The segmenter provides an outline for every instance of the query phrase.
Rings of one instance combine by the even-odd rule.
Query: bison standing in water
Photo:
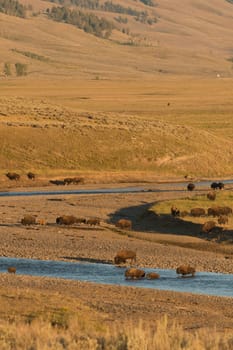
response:
[[[189,191],[193,191],[195,189],[195,185],[193,183],[189,183],[187,186],[187,190]]]
[[[134,268],[130,268],[125,271],[125,278],[128,279],[141,279],[145,277],[145,271],[144,271],[140,269]]]
[[[218,182],[214,182],[211,184],[211,188],[215,190],[220,189],[221,191],[224,187],[224,183],[220,182],[216,183]]]
[[[188,275],[192,275],[190,276],[194,277],[196,270],[195,272],[195,268],[188,265],[183,265],[179,266],[176,270],[176,273],[179,274],[183,275],[181,276],[183,277]]]
[[[7,269],[8,273],[15,274],[16,272],[16,267],[10,266],[12,267],[8,267]]]
[[[146,279],[153,280],[151,279],[156,279],[160,278],[160,275],[158,273],[154,272],[150,272],[146,274]]]
[[[119,250],[114,258],[114,263],[118,265],[118,264],[125,263],[126,263],[127,260],[130,260],[132,264],[132,262],[136,262],[136,252],[129,250],[121,250],[120,252]]]

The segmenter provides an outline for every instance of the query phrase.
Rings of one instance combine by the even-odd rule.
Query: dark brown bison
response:
[[[213,221],[208,221],[204,223],[202,227],[202,232],[207,233],[211,232],[212,229],[216,227],[216,223]]]
[[[160,278],[160,275],[158,273],[154,272],[150,272],[146,274],[146,279],[152,280],[150,279],[156,279]]]
[[[121,219],[117,221],[116,226],[117,227],[122,229],[126,229],[131,230],[132,228],[132,221],[127,219]]]
[[[90,218],[92,219],[87,219],[86,222],[86,224],[93,226],[98,225],[100,225],[100,219],[96,218]]]
[[[16,173],[12,172],[9,172],[5,175],[9,178],[8,179],[17,181],[20,180],[20,175]]]
[[[214,217],[222,215],[232,215],[232,208],[231,208],[227,206],[222,207],[218,206],[214,207],[208,208],[208,216],[214,216]]]
[[[36,224],[36,217],[32,215],[25,215],[21,220],[21,224],[24,225],[32,225]]]
[[[187,275],[191,275],[192,277],[194,276],[196,271],[195,272],[195,268],[188,265],[183,265],[179,266],[176,270],[176,273],[179,274],[183,275],[181,276],[183,277]]]
[[[129,250],[121,250],[120,252],[119,250],[114,258],[114,263],[118,265],[118,264],[125,263],[126,263],[127,260],[129,260],[132,262],[130,263],[136,262],[136,252]]]
[[[216,193],[214,192],[208,192],[207,194],[207,198],[210,200],[215,200],[216,198]]]
[[[180,217],[184,217],[189,215],[189,212],[185,210],[184,210],[180,212]]]
[[[56,218],[56,223],[60,225],[71,225],[76,223],[77,218],[75,216],[69,215],[64,215]]]
[[[78,217],[77,219],[76,217],[76,222],[77,224],[81,224],[84,223],[84,224],[88,221],[86,219],[82,217]]]
[[[84,183],[84,179],[81,177],[74,177],[70,178],[64,178],[64,180],[63,180],[65,185],[74,184],[82,184]]]
[[[224,183],[220,182],[216,183],[218,182],[214,182],[211,184],[211,188],[215,190],[220,189],[221,191],[224,187]]]
[[[205,216],[206,213],[204,208],[192,208],[190,211],[190,215],[196,217]]]
[[[228,223],[228,216],[226,215],[220,215],[218,218],[218,222],[220,225],[224,225]]]
[[[193,191],[195,189],[195,185],[193,183],[189,183],[187,186],[187,190],[189,191]]]
[[[7,269],[8,273],[15,274],[16,272],[16,267],[10,266],[12,267],[8,267]]]
[[[171,215],[175,217],[178,216],[180,216],[180,211],[177,207],[173,205],[171,208]]]
[[[28,172],[27,175],[28,179],[33,180],[35,180],[35,176],[36,177],[34,173],[30,172]]]
[[[141,279],[145,277],[145,271],[142,270],[137,268],[130,268],[125,271],[125,278],[128,279]]]
[[[65,185],[64,180],[50,180],[49,182],[52,184],[59,185]]]

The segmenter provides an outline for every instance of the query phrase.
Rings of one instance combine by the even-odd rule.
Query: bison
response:
[[[9,178],[8,179],[17,181],[20,180],[20,175],[16,173],[12,172],[9,172],[5,175]]]
[[[141,279],[145,277],[145,271],[137,268],[130,268],[125,271],[125,278],[128,279]]]
[[[208,192],[207,194],[207,198],[210,200],[215,200],[216,198],[216,193],[214,192]]]
[[[36,217],[32,215],[25,215],[21,220],[21,224],[24,225],[31,225],[36,224]]]
[[[156,279],[160,278],[160,275],[158,273],[154,272],[150,272],[146,274],[146,279],[152,280],[150,279]]]
[[[220,215],[218,218],[218,222],[220,225],[224,225],[228,223],[228,216],[226,215]]]
[[[202,232],[207,233],[209,233],[216,225],[217,224],[213,221],[208,221],[204,223],[202,227]]]
[[[70,215],[68,216],[64,215],[64,216],[57,217],[56,219],[56,223],[60,225],[71,225],[75,223],[76,223],[77,218],[74,216]]]
[[[60,185],[65,185],[64,180],[50,180],[49,182],[52,184],[59,186]]]
[[[79,183],[83,184],[84,183],[84,179],[81,177],[75,177],[71,178],[64,178],[64,180],[63,181],[65,185],[74,184],[81,184]]]
[[[15,274],[16,272],[16,267],[11,266],[7,268],[8,273]]]
[[[190,276],[194,277],[196,270],[195,272],[195,268],[188,265],[182,265],[180,266],[176,269],[176,273],[179,274],[183,275],[181,276],[183,277],[187,275],[192,275]]]
[[[171,208],[171,215],[175,217],[178,216],[180,216],[180,211],[177,207],[173,205]]]
[[[195,185],[193,183],[189,183],[187,186],[187,190],[189,191],[193,191],[195,189]]]
[[[28,179],[33,180],[35,180],[35,174],[31,172],[28,172],[27,175]]]
[[[136,262],[136,252],[129,250],[121,250],[120,252],[119,250],[114,258],[114,263],[118,265],[118,264],[125,263],[126,263],[126,261],[130,259],[131,263],[134,262]]]
[[[84,225],[87,221],[85,218],[81,217],[77,218],[76,219],[76,223],[80,224],[84,223]]]
[[[211,184],[211,188],[215,190],[220,189],[221,191],[224,187],[224,183],[220,182],[216,183],[218,182],[214,182]]]
[[[204,216],[206,213],[204,208],[194,208],[190,210],[190,215],[196,217]]]
[[[100,225],[100,219],[96,218],[90,218],[92,219],[87,219],[86,222],[86,224],[93,226],[98,225]]]
[[[117,221],[116,226],[117,227],[122,229],[126,229],[131,230],[132,228],[132,221],[127,219],[121,219]]]
[[[214,217],[222,215],[231,215],[232,213],[232,208],[228,207],[229,206],[219,207],[221,206],[218,206],[214,207],[208,208],[208,216],[214,216]]]

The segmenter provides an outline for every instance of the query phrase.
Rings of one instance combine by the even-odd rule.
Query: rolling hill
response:
[[[79,11],[87,15],[91,14],[97,18],[103,18],[113,25],[107,40],[90,32],[96,29],[90,28],[79,29],[77,26],[52,20],[48,13],[52,8],[62,6],[55,2],[36,0],[19,0],[27,9],[25,18],[0,14],[0,31],[1,61],[2,71],[7,63],[11,65],[11,74],[15,75],[15,64],[18,62],[26,65],[28,76],[57,77],[82,77],[108,79],[112,78],[149,79],[159,75],[186,75],[215,76],[219,74],[226,77],[232,76],[232,66],[233,48],[232,43],[233,23],[233,5],[225,0],[185,1],[181,6],[179,1],[160,0],[156,1],[155,6],[147,6],[142,1],[124,0],[126,1],[115,0],[110,2],[119,6],[118,12],[105,11],[101,8],[95,10],[76,6],[65,6],[70,11]],[[128,10],[131,14],[119,12]],[[89,2],[75,0],[84,4]],[[69,4],[70,0],[66,0],[64,4]],[[67,14],[62,21],[67,21]],[[118,6],[112,7],[116,11]]]
[[[33,170],[38,173],[88,171],[143,172],[148,174],[182,176],[187,173],[196,176],[231,176],[233,159],[232,95],[233,51],[232,41],[233,27],[233,4],[225,0],[186,0],[181,6],[179,1],[159,0],[155,2],[127,0],[102,1],[86,0],[58,0],[54,1],[30,0],[20,0],[23,10],[20,16],[10,13],[6,14],[0,6],[0,40],[1,52],[0,75],[0,157],[1,173],[11,170],[17,170],[22,173],[26,170]]]

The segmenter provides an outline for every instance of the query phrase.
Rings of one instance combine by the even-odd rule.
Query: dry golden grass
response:
[[[197,331],[193,334],[184,331],[183,328],[174,323],[168,322],[166,317],[153,325],[144,322],[140,322],[136,325],[130,322],[117,326],[113,325],[111,328],[100,326],[95,331],[91,330],[88,324],[84,324],[80,326],[80,319],[73,317],[67,325],[64,311],[57,319],[57,323],[50,320],[43,321],[39,319],[33,321],[29,323],[19,322],[14,323],[2,322],[0,325],[0,331],[2,335],[0,341],[1,349],[5,350],[12,349],[12,343],[16,349],[34,349],[41,350],[52,349],[89,350],[110,349],[115,350],[119,349],[126,350],[138,350],[147,349],[170,350],[175,349],[194,350],[228,350],[232,349],[233,337],[228,334],[221,334],[205,331]]]
[[[215,80],[177,79],[166,78],[158,82],[148,81],[139,84],[135,81],[124,82],[116,81],[57,81],[56,86],[46,81],[21,80],[1,83],[4,94],[0,100],[1,111],[0,122],[0,157],[2,172],[17,170],[22,173],[33,168],[36,173],[57,172],[94,171],[119,172],[136,172],[144,171],[157,176],[183,176],[187,173],[198,176],[232,176],[232,137],[233,131],[230,121],[232,110],[231,96],[232,80]],[[166,106],[169,100],[171,106]],[[209,94],[204,93],[209,89]]]
[[[54,293],[49,291],[43,292],[28,289],[22,290],[6,288],[2,288],[0,296],[1,314],[0,319],[0,346],[2,350],[12,349],[12,347],[19,349],[35,349],[39,350],[54,349],[83,349],[87,350],[102,349],[130,349],[134,350],[149,349],[167,350],[171,349],[200,350],[210,349],[217,350],[230,350],[233,342],[231,332],[220,333],[203,329],[196,331],[185,331],[184,328],[166,317],[160,320],[154,322],[150,321],[141,321],[128,319],[128,321],[109,321],[106,315],[89,308],[76,298],[69,297],[59,293]]]

